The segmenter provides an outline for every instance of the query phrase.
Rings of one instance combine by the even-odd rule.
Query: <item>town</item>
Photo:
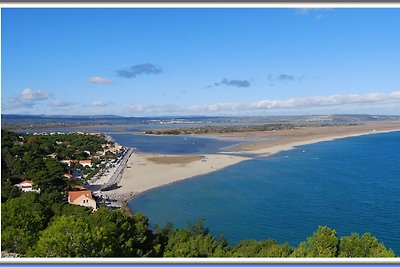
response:
[[[112,141],[111,137],[98,133],[85,133],[81,132],[69,133],[54,132],[48,133],[43,132],[16,136],[10,153],[17,152],[17,155],[12,155],[14,162],[10,165],[15,167],[25,160],[30,151],[35,151],[36,144],[39,153],[52,152],[43,156],[46,166],[51,162],[58,167],[58,170],[64,170],[62,176],[57,179],[65,181],[67,186],[62,188],[61,192],[64,196],[65,202],[74,205],[78,205],[90,208],[95,212],[101,204],[113,209],[118,208],[122,205],[115,200],[102,196],[101,191],[109,189],[116,186],[126,166],[127,160],[134,150],[130,148],[125,148],[119,144]],[[11,181],[18,181],[14,186],[19,189],[22,193],[33,192],[40,194],[43,189],[49,189],[47,184],[43,181],[43,177],[37,177],[36,174],[21,171],[18,176],[9,177]],[[11,150],[8,150],[6,145],[4,148],[6,153]],[[3,131],[3,136],[11,133]],[[27,168],[28,164],[22,163]]]

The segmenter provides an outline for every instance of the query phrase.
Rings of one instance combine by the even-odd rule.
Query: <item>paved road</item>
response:
[[[122,177],[122,174],[125,168],[126,168],[127,162],[132,153],[136,152],[135,151],[135,148],[128,148],[128,149],[123,156],[120,161],[121,162],[117,162],[119,165],[113,174],[108,182],[101,187],[101,190],[106,190],[104,189],[115,187],[120,181]]]

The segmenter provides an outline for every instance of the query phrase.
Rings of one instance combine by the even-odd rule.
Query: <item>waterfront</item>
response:
[[[204,217],[207,225],[216,237],[221,233],[233,243],[243,239],[256,239],[273,238],[281,242],[288,242],[292,245],[296,245],[312,232],[320,225],[326,225],[337,230],[339,235],[348,235],[352,232],[370,232],[398,253],[400,249],[398,244],[400,228],[399,218],[400,201],[398,194],[400,187],[399,175],[400,171],[400,132],[354,137],[309,145],[276,154],[272,156],[245,161],[219,171],[154,189],[147,192],[129,201],[132,211],[140,211],[149,217],[151,223],[162,225],[169,221],[180,227]]]

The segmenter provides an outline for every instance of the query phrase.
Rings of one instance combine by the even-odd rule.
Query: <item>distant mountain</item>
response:
[[[124,117],[116,115],[43,115],[45,114],[39,115],[35,115],[15,114],[1,114],[1,117],[7,119],[22,118],[49,118],[53,119],[62,118],[78,118],[85,119],[89,118],[100,119],[106,118],[104,119],[120,118],[124,118]]]
[[[31,128],[36,126],[45,127],[59,127],[85,125],[170,125],[174,124],[181,125],[185,124],[210,125],[245,125],[268,124],[282,123],[298,125],[345,124],[353,124],[378,121],[400,121],[400,116],[357,114],[338,114],[316,115],[280,116],[249,116],[243,117],[201,116],[162,116],[140,117],[128,117],[113,115],[38,115],[13,114],[1,114],[2,126],[12,128]]]

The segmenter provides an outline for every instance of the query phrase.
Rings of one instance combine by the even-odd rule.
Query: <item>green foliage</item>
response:
[[[21,253],[25,253],[27,249],[33,245],[37,239],[38,232],[46,228],[50,217],[50,212],[43,208],[43,207],[38,201],[37,193],[26,193],[19,197],[10,199],[1,205],[1,212],[2,244],[3,249],[8,249],[15,252]]]
[[[6,181],[5,181],[1,183],[1,201],[2,203],[6,202],[9,199],[18,197],[22,194],[21,193],[18,188],[12,185],[11,184],[10,182]]]
[[[91,226],[96,234],[95,238],[96,240],[99,256],[137,257],[157,256],[157,250],[153,249],[154,244],[153,242],[154,238],[153,234],[148,228],[148,220],[143,214],[137,213],[130,215],[120,210],[112,211],[106,208],[101,208],[96,212],[89,216],[89,222]]]
[[[43,231],[37,244],[28,254],[31,256],[47,257],[138,257],[157,256],[157,251],[154,247],[153,234],[148,228],[147,218],[140,214],[129,215],[121,211],[112,211],[105,208],[101,208],[97,212],[93,213],[73,214],[70,209],[61,211],[65,213],[69,212],[72,215],[63,215],[55,217],[47,229]]]
[[[166,226],[168,227],[161,231],[168,236],[163,255],[165,257],[226,257],[228,252],[228,243],[224,240],[216,240],[212,235],[208,234],[208,229],[204,227],[204,220],[201,220],[194,225],[189,225],[188,229],[172,230],[170,225]]]
[[[209,234],[209,228],[205,227],[205,220],[206,219],[202,218],[195,223],[194,224],[190,223],[188,225],[188,230],[190,234],[195,236],[198,235],[205,235]]]
[[[338,245],[337,232],[325,226],[320,226],[316,232],[312,236],[308,238],[306,242],[302,242],[294,251],[292,255],[294,257],[335,257],[338,249]]]
[[[219,246],[219,243],[210,235],[200,235],[192,236],[187,230],[181,229],[176,232],[169,237],[168,243],[164,253],[164,257],[220,257],[224,255],[225,248],[223,246]]]
[[[12,185],[25,179],[32,180],[42,190],[63,191],[71,182],[66,180],[63,176],[64,173],[70,171],[69,166],[59,161],[65,159],[89,159],[89,153],[93,155],[102,149],[101,145],[108,142],[102,136],[79,134],[31,135],[33,134],[20,134],[5,130],[2,130],[2,155],[1,159],[2,167],[2,173],[1,180],[3,185],[6,181]],[[5,184],[6,189],[4,192],[3,202],[10,197],[18,196]],[[98,169],[94,170],[91,169],[87,171],[91,177],[98,172]],[[112,153],[107,156],[114,158]]]
[[[395,257],[395,253],[391,250],[387,250],[383,243],[379,243],[378,240],[369,233],[364,233],[361,237],[356,233],[352,233],[351,236],[346,236],[341,238],[339,248],[339,257]]]
[[[34,234],[28,230],[23,228],[6,227],[4,230],[2,227],[1,236],[1,241],[2,249],[21,254],[23,254],[27,251],[34,245],[38,238],[36,233]]]
[[[65,215],[66,216],[79,216],[84,217],[88,216],[92,213],[92,209],[87,207],[76,205],[61,203],[56,203],[52,205],[51,206],[52,213],[54,217]]]
[[[395,257],[394,253],[391,249],[387,250],[383,243],[379,243],[376,237],[370,236],[372,235],[368,233],[363,234],[360,239],[360,236],[354,232],[351,236],[345,236],[338,240],[337,238],[336,231],[332,230],[325,226],[320,226],[317,231],[312,237],[307,238],[307,242],[303,242],[296,248],[291,256],[296,257]]]
[[[28,256],[41,257],[90,257],[96,250],[91,231],[85,217],[75,216],[61,216],[55,218],[46,230],[42,232],[39,240],[33,250],[28,251]]]
[[[287,243],[281,245],[277,244],[275,240],[265,240],[261,241],[249,240],[242,241],[236,246],[232,250],[232,257],[289,257],[293,250]]]

